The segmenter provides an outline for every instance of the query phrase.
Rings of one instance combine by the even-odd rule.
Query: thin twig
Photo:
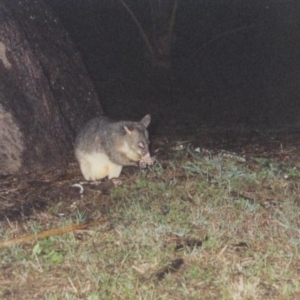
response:
[[[123,0],[119,0],[121,3],[125,8],[132,18],[134,22],[138,27],[141,35],[151,56],[152,58],[153,56],[153,50],[151,45],[147,37],[145,32],[141,26],[140,22],[138,20],[132,11]]]
[[[0,248],[2,248],[12,246],[17,244],[21,244],[33,241],[33,240],[45,238],[51,236],[60,235],[66,233],[84,229],[88,227],[97,225],[108,221],[108,219],[102,219],[95,221],[91,222],[82,224],[74,224],[67,226],[59,228],[52,229],[45,231],[43,231],[37,234],[28,235],[23,237],[16,238],[6,241],[0,243]]]
[[[205,43],[192,55],[190,57],[189,61],[192,61],[196,56],[200,52],[206,47],[210,44],[216,40],[220,38],[237,32],[251,28],[255,27],[255,25],[253,24],[251,25],[245,26],[231,30],[228,31],[223,33],[216,36],[212,39]]]

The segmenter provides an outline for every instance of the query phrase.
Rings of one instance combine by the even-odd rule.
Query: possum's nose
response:
[[[150,153],[148,152],[143,156],[143,160],[145,158],[149,158],[150,157]]]
[[[143,150],[141,154],[142,158],[140,159],[144,160],[145,159],[149,159],[151,157],[148,149],[144,149],[144,152]]]

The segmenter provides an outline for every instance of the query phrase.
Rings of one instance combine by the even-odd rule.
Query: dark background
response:
[[[299,104],[300,60],[300,1],[276,1],[246,0],[236,1],[206,0],[179,0],[175,23],[170,59],[170,68],[166,70],[154,69],[147,56],[146,48],[136,25],[120,1],[90,0],[47,0],[46,2],[55,10],[80,53],[97,91],[105,113],[111,117],[125,119],[132,118],[137,119],[148,113],[152,113],[154,130],[163,129],[189,131],[205,126],[220,127],[280,128],[289,126],[297,127],[300,108]],[[151,42],[153,38],[153,22],[149,8],[149,1],[125,0],[141,24]],[[170,1],[151,1],[157,4]]]

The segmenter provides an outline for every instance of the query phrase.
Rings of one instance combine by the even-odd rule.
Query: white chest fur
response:
[[[102,179],[108,176],[109,179],[119,177],[122,170],[122,166],[114,163],[110,160],[106,154],[97,152],[87,153],[80,150],[76,151],[76,156],[79,162],[81,171],[83,175],[86,180],[93,180],[91,181]]]

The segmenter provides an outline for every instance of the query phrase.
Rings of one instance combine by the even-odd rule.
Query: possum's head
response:
[[[125,136],[124,142],[122,146],[122,151],[130,160],[138,162],[144,157],[150,156],[149,151],[149,137],[148,133],[147,128],[150,123],[151,119],[150,115],[146,115],[143,119],[138,122],[133,122],[123,123],[123,127],[125,131]]]

